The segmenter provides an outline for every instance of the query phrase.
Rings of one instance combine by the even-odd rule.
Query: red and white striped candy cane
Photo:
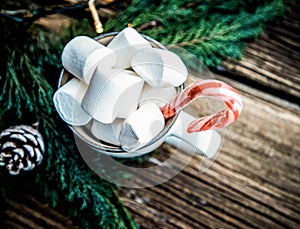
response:
[[[219,98],[223,100],[226,106],[226,108],[215,114],[199,118],[188,125],[187,133],[198,132],[211,129],[217,128],[221,128],[231,124],[237,119],[241,112],[242,108],[242,101],[240,96],[236,89],[221,81],[215,80],[201,80],[191,84],[180,93],[173,98],[170,102],[161,108],[163,114],[165,119],[172,117],[180,110],[196,99],[202,97],[214,97]]]

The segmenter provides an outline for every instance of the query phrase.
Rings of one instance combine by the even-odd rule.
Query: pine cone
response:
[[[35,166],[40,164],[43,158],[44,148],[44,143],[41,135],[36,129],[31,126],[23,125],[11,127],[3,131],[0,135],[0,166],[4,166],[8,169],[10,174],[15,175],[19,174],[21,170],[27,171],[32,170]]]

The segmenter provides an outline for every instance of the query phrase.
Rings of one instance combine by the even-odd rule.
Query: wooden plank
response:
[[[0,215],[0,227],[3,228],[60,228],[71,229],[75,228],[71,220],[64,216],[58,212],[36,200],[37,199],[27,195],[16,197],[8,201],[8,206],[5,207],[5,210],[1,210]]]
[[[277,228],[296,228],[300,226],[300,179],[299,175],[300,147],[300,112],[276,105],[263,98],[250,94],[243,84],[240,88],[238,83],[229,81],[242,92],[244,104],[244,110],[238,122],[227,128],[221,151],[214,163],[205,173],[199,173],[199,162],[206,159],[199,156],[195,157],[184,170],[171,180],[161,185],[145,189],[128,189],[124,188],[120,190],[123,202],[143,228],[151,228],[163,222],[166,228],[221,228],[239,227],[246,228],[260,228],[264,227]],[[163,162],[174,152],[173,148],[165,144],[155,156],[157,160]],[[138,208],[147,212],[147,216],[143,218],[135,214]],[[187,155],[181,154],[183,159]]]
[[[237,78],[242,82],[246,83],[267,92],[292,102],[300,104],[300,51],[300,41],[299,37],[300,25],[300,12],[296,9],[299,9],[299,2],[293,2],[285,18],[279,23],[271,23],[257,41],[249,44],[245,51],[244,58],[240,61],[226,60],[223,64],[224,69],[228,76],[232,78]]]

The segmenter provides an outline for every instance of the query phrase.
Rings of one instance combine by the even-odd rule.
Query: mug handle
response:
[[[187,133],[187,129],[191,122],[195,121],[195,117],[192,116],[184,111],[181,111],[178,116],[174,124],[168,133],[166,139],[163,141],[183,151],[188,152],[192,152],[202,154],[209,158],[214,157],[218,151],[221,145],[222,141],[222,136],[215,130],[210,130],[199,132]]]

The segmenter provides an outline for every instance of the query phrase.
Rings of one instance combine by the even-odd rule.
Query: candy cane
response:
[[[187,131],[189,133],[194,132],[198,132],[215,128],[221,128],[231,124],[238,118],[241,112],[242,108],[242,101],[240,96],[236,89],[221,81],[215,80],[201,80],[191,84],[180,93],[176,96],[167,104],[160,108],[163,114],[165,119],[172,117],[180,110],[196,99],[202,97],[214,97],[219,98],[223,100],[226,106],[226,108],[215,114],[203,117],[194,121],[189,124]]]

